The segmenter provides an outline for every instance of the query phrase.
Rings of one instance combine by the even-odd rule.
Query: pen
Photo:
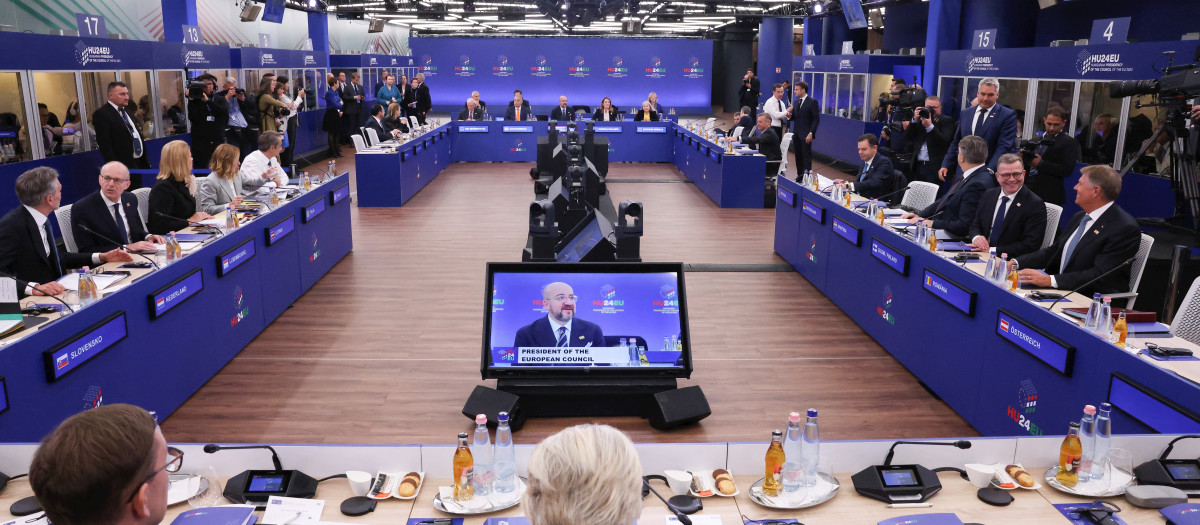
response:
[[[927,508],[932,507],[932,503],[895,503],[887,505],[888,508]]]

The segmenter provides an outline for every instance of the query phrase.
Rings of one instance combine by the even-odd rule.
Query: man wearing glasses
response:
[[[574,294],[571,286],[562,282],[555,282],[544,287],[542,293],[548,315],[518,330],[515,338],[514,347],[607,347],[601,327],[593,323],[575,318],[575,312],[578,297]]]
[[[135,251],[154,251],[152,243],[163,244],[164,238],[147,233],[138,209],[138,200],[133,194],[126,191],[130,184],[130,173],[122,163],[110,162],[102,166],[99,177],[99,190],[80,199],[71,207],[71,225],[74,238],[80,252],[106,251],[119,248]]]
[[[126,403],[99,407],[79,413],[69,418],[43,440],[30,465],[29,481],[39,502],[49,519],[57,525],[112,524],[156,524],[162,521],[166,511],[169,473],[178,471],[182,464],[183,452],[168,446],[153,417],[144,409]]]
[[[1044,201],[1025,185],[1025,173],[1021,156],[1016,154],[1003,154],[998,161],[996,176],[999,186],[983,192],[975,219],[969,227],[972,248],[976,251],[987,251],[994,246],[997,254],[1008,254],[1010,259],[1040,250],[1046,231],[1047,214]]]

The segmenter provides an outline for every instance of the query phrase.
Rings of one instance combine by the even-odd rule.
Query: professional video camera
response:
[[[1157,95],[1160,102],[1177,101],[1183,103],[1190,98],[1200,96],[1200,65],[1194,64],[1182,65],[1184,66],[1169,67],[1160,79],[1117,81],[1110,82],[1110,96],[1114,98],[1123,98],[1128,96],[1149,95]]]
[[[902,122],[913,120],[917,110],[923,108],[928,93],[921,87],[915,85],[911,87],[905,87],[880,96],[879,101],[880,106],[891,106],[887,126],[893,133],[903,133]],[[925,109],[927,116],[929,110]]]
[[[204,97],[204,89],[208,86],[208,82],[200,81],[190,81],[187,86],[187,97],[192,100],[202,100]]]
[[[1022,140],[1018,142],[1018,153],[1021,157],[1027,171],[1031,168],[1031,164],[1038,148],[1041,146],[1051,147],[1055,144],[1058,134],[1053,135],[1043,135],[1034,139]]]

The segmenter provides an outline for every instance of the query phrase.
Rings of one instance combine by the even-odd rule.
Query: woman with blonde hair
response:
[[[621,431],[606,425],[586,424],[567,428],[547,438],[536,446],[528,461],[528,487],[522,498],[522,507],[532,525],[574,525],[582,523],[598,523],[608,525],[631,525],[642,513],[642,466],[632,443]]]
[[[269,86],[269,90],[260,92],[258,99],[258,108],[260,115],[260,131],[276,131],[280,130],[280,121],[285,116],[280,114],[280,110],[291,110],[286,104],[279,100],[281,90],[286,90],[286,83],[281,84],[275,79],[268,80],[264,79],[263,86]]]
[[[244,183],[243,178],[239,173],[241,163],[239,159],[240,152],[238,148],[229,144],[221,144],[215,150],[210,161],[211,174],[200,181],[197,196],[198,201],[197,210],[214,215],[223,212],[227,204],[237,208],[243,200],[241,189]]]
[[[409,129],[404,117],[401,105],[398,103],[389,103],[386,117],[382,120],[386,132],[391,133],[398,130],[402,133],[407,133]]]
[[[162,149],[158,179],[149,194],[147,225],[150,233],[159,235],[186,228],[190,223],[212,218],[207,212],[197,211],[195,196],[196,182],[190,171],[193,161],[189,145],[181,140],[175,140],[166,144]]]

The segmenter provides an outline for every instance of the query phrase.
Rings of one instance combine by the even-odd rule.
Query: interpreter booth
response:
[[[378,87],[384,83],[383,77],[385,73],[395,76],[397,85],[405,81],[410,83],[417,71],[412,57],[380,54],[336,54],[330,55],[330,69],[334,74],[345,73],[349,82],[351,74],[357,72],[361,76],[367,102],[375,100]]]
[[[166,142],[177,139],[190,140],[186,106],[185,70],[199,68],[224,72],[231,68],[228,48],[218,46],[0,32],[0,46],[19,51],[0,55],[0,91],[8,95],[0,98],[0,185],[8,190],[0,191],[0,209],[7,210],[19,205],[11,188],[17,176],[36,166],[49,166],[59,171],[64,203],[70,203],[97,189],[97,175],[103,162],[95,134],[90,125],[93,112],[107,103],[107,84],[116,81],[124,82],[130,90],[130,112],[138,119],[150,166],[157,166],[161,148]],[[154,177],[145,178],[141,185],[150,186]]]
[[[230,50],[234,77],[238,79],[238,86],[244,88],[249,93],[259,94],[262,76],[268,73],[288,77],[291,93],[295,96],[304,89],[303,103],[298,109],[295,151],[298,157],[327,147],[321,125],[325,103],[323,98],[328,86],[326,79],[329,58],[324,52],[262,48],[236,48]],[[193,76],[208,72],[224,79],[220,72],[208,71],[192,71]]]

